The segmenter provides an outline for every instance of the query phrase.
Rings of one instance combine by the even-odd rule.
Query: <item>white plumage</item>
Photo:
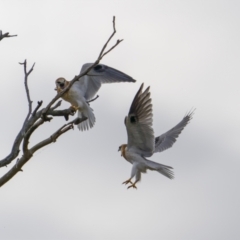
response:
[[[141,173],[144,173],[148,170],[154,170],[158,172],[171,179],[174,177],[172,170],[171,171],[172,167],[161,164],[151,161],[145,158],[152,156],[154,153],[163,151],[171,147],[175,143],[177,138],[186,125],[188,124],[192,117],[193,112],[189,112],[175,127],[163,134],[158,137],[154,138],[154,132],[152,126],[152,100],[150,96],[149,87],[143,92],[143,83],[135,96],[130,108],[128,115],[125,119],[125,123],[127,131],[128,139],[128,144],[123,144],[119,147],[119,151],[121,151],[121,155],[129,162],[133,165],[131,173],[131,177],[122,184],[130,184],[129,188],[136,188],[136,184],[141,178]],[[135,181],[133,184],[132,180],[135,176]]]
[[[95,116],[92,109],[89,105],[88,101],[92,99],[96,94],[100,88],[103,83],[129,82],[135,82],[136,80],[122,72],[115,69],[102,64],[98,64],[93,68],[84,76],[74,83],[71,87],[62,97],[65,100],[71,103],[74,108],[78,110],[78,118],[87,117],[87,120],[79,124],[78,127],[81,131],[87,130],[93,127],[95,122]],[[56,89],[59,93],[69,85],[69,81],[63,78],[58,78],[56,81]],[[81,73],[88,69],[94,63],[87,63],[82,66]]]

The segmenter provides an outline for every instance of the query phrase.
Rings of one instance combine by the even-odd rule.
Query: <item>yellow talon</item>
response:
[[[123,184],[127,185],[128,183],[133,184],[131,180],[131,178],[127,180],[122,183]]]
[[[126,189],[132,188],[130,187],[137,189],[136,184],[135,186],[136,183],[131,184],[133,185],[127,186],[129,187]]]
[[[76,112],[78,109],[78,107],[72,105],[71,108],[73,108]]]

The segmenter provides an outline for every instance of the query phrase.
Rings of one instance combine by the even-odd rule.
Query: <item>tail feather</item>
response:
[[[84,121],[79,124],[78,125],[79,130],[81,131],[85,131],[93,127],[95,123],[95,116],[92,109],[90,107],[86,109],[86,110],[82,112],[78,111],[78,117],[81,118],[84,116],[87,117],[87,120]]]
[[[169,169],[173,169],[172,167],[165,165],[161,164],[145,159],[147,162],[148,167],[150,170],[154,170],[169,178],[169,179],[173,179],[174,177],[174,172],[171,170]]]

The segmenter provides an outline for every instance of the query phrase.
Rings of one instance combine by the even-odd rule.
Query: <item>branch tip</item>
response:
[[[96,97],[86,102],[89,104],[89,103],[95,101],[98,97],[99,99],[99,95],[96,96]]]

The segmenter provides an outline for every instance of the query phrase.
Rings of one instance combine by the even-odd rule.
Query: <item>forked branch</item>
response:
[[[0,41],[5,38],[14,37],[18,36],[16,35],[10,35],[8,32],[3,34],[1,30],[0,31]]]
[[[20,171],[21,171],[24,164],[28,162],[36,151],[54,142],[63,134],[74,128],[74,126],[86,120],[86,118],[78,118],[66,124],[61,127],[49,137],[43,140],[31,147],[29,147],[30,139],[33,133],[47,121],[51,121],[54,117],[59,116],[63,116],[67,121],[70,115],[74,115],[76,110],[70,107],[70,108],[63,110],[55,110],[61,105],[61,101],[58,101],[53,107],[52,105],[72,86],[74,82],[79,80],[82,76],[86,75],[89,71],[99,63],[103,57],[113,50],[122,40],[118,40],[114,45],[107,50],[106,49],[109,43],[115,34],[116,33],[115,22],[115,17],[113,17],[113,31],[111,35],[106,42],[100,52],[96,61],[85,71],[74,77],[70,82],[67,88],[66,88],[55,96],[47,105],[46,107],[41,109],[43,102],[38,100],[36,108],[33,111],[32,105],[32,101],[30,97],[30,93],[28,85],[28,79],[34,68],[35,62],[29,70],[27,70],[27,63],[26,59],[23,63],[19,63],[24,66],[24,80],[25,90],[27,98],[28,104],[28,110],[27,115],[21,128],[13,144],[12,149],[9,155],[0,161],[0,167],[6,166],[12,162],[19,155],[21,143],[22,145],[22,155],[8,172],[0,178],[0,187],[4,185],[7,182]],[[5,37],[13,37],[17,35],[9,35],[9,33],[2,34],[0,31],[0,41]],[[89,102],[96,100],[98,96],[90,101]]]
[[[12,168],[2,177],[0,179],[0,187],[2,186],[18,173],[23,171],[22,169],[23,165],[27,163],[32,157],[35,152],[43,147],[55,142],[60,136],[71,129],[73,129],[73,125],[74,125],[76,120],[74,120],[64,125],[60,128],[48,138],[38,143],[30,149],[24,152],[24,153],[21,158],[19,158]],[[81,119],[76,123],[78,123],[83,121],[87,119],[85,118]],[[42,123],[37,124],[40,126],[41,124]]]
[[[115,48],[122,40],[117,40],[117,41],[109,50],[105,51],[108,45],[108,44],[115,34],[116,33],[115,22],[115,15],[113,18],[113,32],[109,38],[104,45],[96,61],[87,69],[84,72],[77,75],[71,80],[69,84],[64,90],[57,94],[47,106],[44,111],[43,114],[46,114],[47,112],[55,101],[59,99],[65,92],[67,92],[74,83],[74,82],[78,81],[81,77],[85,75],[94,67],[100,62],[102,58]]]

